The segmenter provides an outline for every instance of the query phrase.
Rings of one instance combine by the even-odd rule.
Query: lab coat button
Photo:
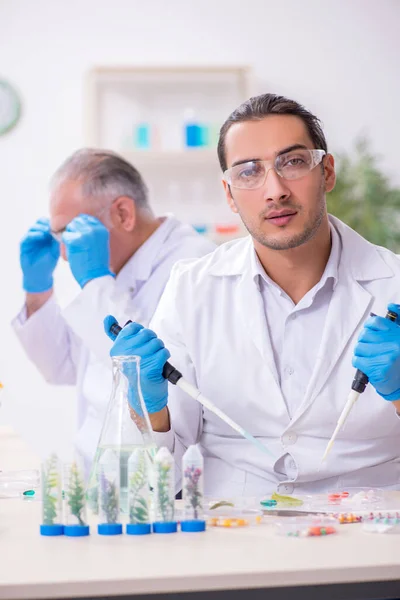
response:
[[[293,431],[289,431],[282,436],[282,443],[285,445],[291,445],[295,444],[297,440],[297,436]]]
[[[277,490],[278,488],[278,493],[292,494],[294,490],[294,485],[292,484],[279,484]]]
[[[292,367],[288,366],[287,365],[284,369],[284,372],[285,376],[290,376],[294,373],[294,369]]]

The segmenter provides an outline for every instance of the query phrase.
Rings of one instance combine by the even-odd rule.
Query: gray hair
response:
[[[84,148],[77,151],[64,161],[52,178],[50,186],[53,190],[68,180],[82,181],[82,192],[84,197],[96,202],[98,208],[104,208],[117,198],[123,196],[131,198],[139,209],[151,211],[148,201],[148,189],[142,177],[136,168],[117,154],[111,151],[89,148]]]

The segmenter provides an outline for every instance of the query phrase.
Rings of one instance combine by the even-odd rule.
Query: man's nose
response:
[[[270,168],[267,173],[265,182],[264,183],[264,199],[268,201],[280,201],[288,199],[290,196],[290,191],[286,184],[284,179],[278,175],[274,169]]]

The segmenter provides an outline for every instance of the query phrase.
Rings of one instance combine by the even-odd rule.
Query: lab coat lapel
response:
[[[343,223],[334,217],[329,216],[330,221],[336,229],[340,237],[342,246],[338,280],[330,302],[316,362],[302,403],[294,415],[294,419],[299,418],[314,401],[327,381],[345,349],[350,339],[359,326],[368,317],[374,303],[374,299],[361,283],[381,279],[393,277],[393,272],[380,256],[376,247],[372,245]]]
[[[279,384],[276,366],[270,337],[261,294],[249,268],[243,274],[237,285],[238,298],[239,316],[242,322],[241,325],[253,342],[261,356],[261,360],[270,371],[276,386],[274,390],[269,391],[275,395],[278,393],[284,406],[285,404]]]
[[[303,402],[293,417],[298,418],[313,402],[327,381],[345,349],[351,337],[362,322],[367,318],[373,302],[373,298],[358,282],[342,277],[337,283],[330,302],[317,357],[313,372],[306,391]]]

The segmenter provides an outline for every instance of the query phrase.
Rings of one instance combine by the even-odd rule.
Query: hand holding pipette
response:
[[[151,360],[148,381],[142,383],[143,393],[149,413],[153,413],[163,409],[167,404],[167,380],[180,388],[206,408],[215,414],[243,437],[252,443],[257,449],[274,458],[266,446],[239,425],[221,410],[210,400],[201,394],[197,388],[183,378],[181,373],[166,360],[170,355],[159,338],[150,330],[143,328],[140,324],[128,322],[126,325],[130,324],[130,328],[126,330],[127,343],[120,338],[122,348],[113,348],[112,353],[119,352],[139,355],[144,354],[142,360]],[[111,339],[115,340],[122,329],[113,316],[107,316],[104,321],[104,329]],[[155,384],[148,395],[145,388],[148,383]],[[153,399],[156,392],[156,401]]]
[[[400,400],[400,326],[396,323],[400,310],[400,305],[390,304],[385,319],[371,313],[371,318],[366,322],[357,344],[353,364],[357,369],[347,401],[337,423],[336,427],[323,455],[322,462],[326,459],[340,430],[344,424],[355,403],[370,381],[378,393],[387,400]]]

